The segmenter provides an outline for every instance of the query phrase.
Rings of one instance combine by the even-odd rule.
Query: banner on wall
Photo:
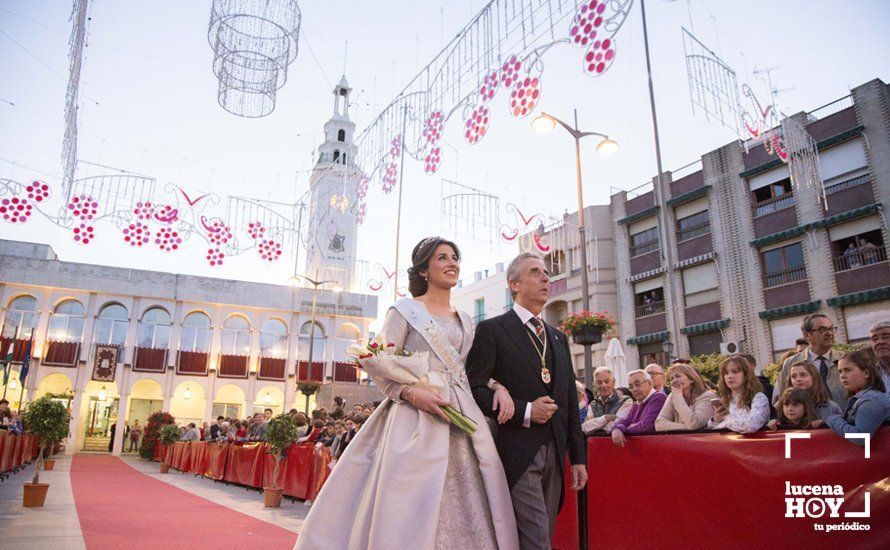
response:
[[[113,382],[115,377],[119,347],[114,345],[97,345],[96,350],[93,367],[92,380],[106,382]]]

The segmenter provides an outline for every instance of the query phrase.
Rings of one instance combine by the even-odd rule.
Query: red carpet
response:
[[[204,548],[252,548],[291,549],[296,541],[295,533],[209,501],[136,471],[119,459],[111,456],[74,455],[70,473],[71,485],[85,544],[88,549],[186,548],[193,550]],[[257,493],[256,498],[261,501],[262,495]]]

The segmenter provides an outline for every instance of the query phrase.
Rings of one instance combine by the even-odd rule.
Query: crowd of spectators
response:
[[[582,428],[588,435],[599,434],[610,435],[616,446],[625,446],[628,435],[671,431],[726,430],[742,433],[752,433],[763,429],[778,430],[829,428],[841,436],[846,433],[868,433],[873,436],[880,425],[890,419],[890,321],[877,323],[870,328],[870,344],[844,354],[835,349],[835,328],[829,318],[822,314],[812,314],[803,319],[801,327],[803,337],[796,342],[796,347],[781,358],[779,375],[773,389],[765,376],[756,374],[754,356],[737,354],[726,357],[720,364],[717,383],[713,384],[694,368],[689,360],[677,359],[671,363],[666,374],[661,364],[648,364],[645,369],[628,372],[628,388],[616,388],[615,376],[608,368],[600,367],[594,373],[597,393],[590,392],[578,382],[578,391]],[[854,444],[864,444],[861,439],[849,439]]]
[[[11,433],[17,435],[21,434],[23,431],[23,424],[21,414],[17,411],[10,409],[8,400],[4,398],[5,399],[0,399],[0,429],[7,430]]]

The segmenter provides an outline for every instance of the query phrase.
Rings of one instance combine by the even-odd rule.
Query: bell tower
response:
[[[309,238],[307,249],[306,275],[321,280],[337,280],[344,290],[351,290],[353,285],[357,232],[357,223],[354,209],[357,202],[357,188],[362,176],[354,162],[356,149],[354,143],[355,124],[349,117],[349,97],[352,90],[344,75],[333,90],[334,99],[332,116],[324,126],[325,140],[319,147],[317,161],[310,179],[311,202],[310,207]]]

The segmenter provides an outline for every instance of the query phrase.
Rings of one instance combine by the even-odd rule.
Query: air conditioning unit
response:
[[[722,355],[730,355],[740,353],[740,346],[738,342],[733,341],[729,341],[720,343],[720,351]]]

